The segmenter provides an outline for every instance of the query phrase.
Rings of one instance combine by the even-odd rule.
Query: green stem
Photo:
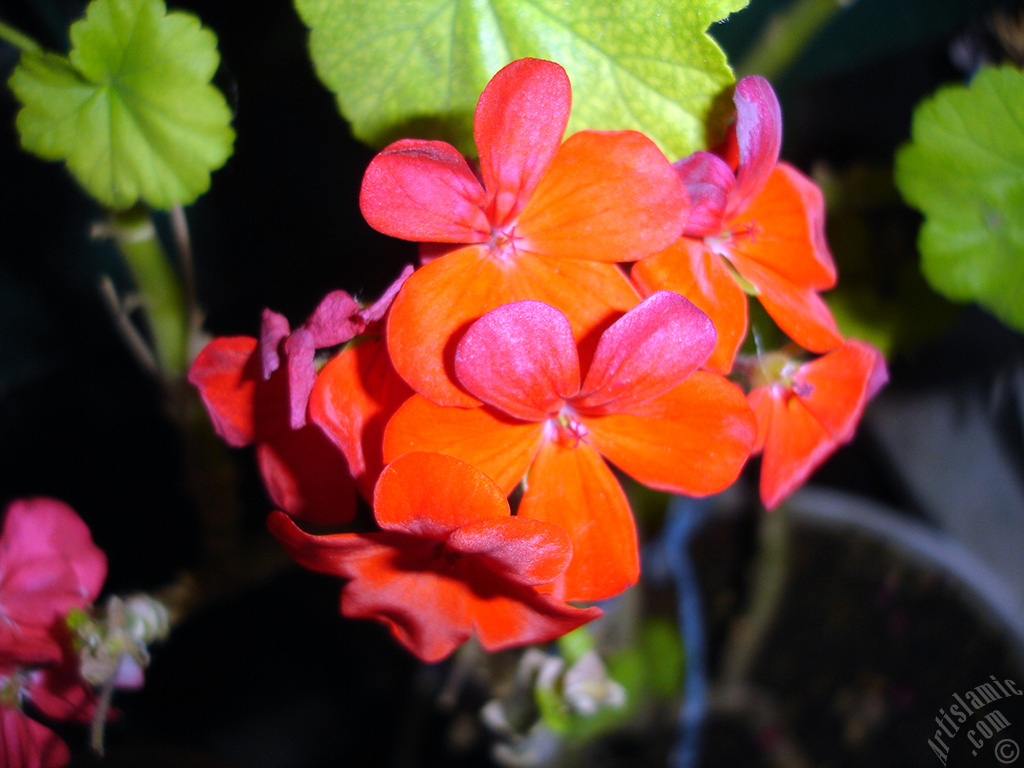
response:
[[[737,75],[759,74],[770,80],[777,79],[789,69],[813,37],[840,11],[852,4],[853,0],[796,0],[787,9],[773,16],[765,26],[760,35],[741,63],[737,67]]]
[[[119,249],[130,269],[141,299],[142,308],[147,318],[159,369],[166,382],[179,379],[184,373],[188,363],[189,318],[180,278],[159,242],[154,224],[147,209],[138,207],[129,211],[111,213],[110,228]]]
[[[5,23],[0,20],[0,39],[7,42],[24,53],[43,53],[44,49],[36,41]]]

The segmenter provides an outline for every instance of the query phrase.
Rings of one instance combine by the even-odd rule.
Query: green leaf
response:
[[[51,53],[24,52],[8,83],[23,106],[16,118],[23,148],[47,160],[63,160],[82,186],[103,205],[117,209],[128,209],[140,199],[152,207],[164,209],[191,202],[209,188],[211,172],[223,165],[232,152],[234,133],[230,125],[231,113],[222,94],[209,83],[219,64],[216,36],[190,14],[167,11],[162,0],[93,0],[84,19],[71,26],[72,49],[67,59]]]
[[[573,109],[568,131],[634,129],[645,132],[674,160],[716,140],[732,107],[729,88],[735,80],[722,51],[705,32],[711,23],[746,5],[746,0],[689,0],[684,3],[666,3],[662,0],[418,0],[294,0],[301,17],[311,29],[311,54],[322,81],[337,95],[339,106],[358,138],[376,147],[404,137],[445,139],[472,155],[472,116],[478,96],[492,75],[508,62],[525,56],[554,60],[566,68],[573,86]]]
[[[905,199],[926,216],[918,241],[925,276],[934,289],[953,301],[977,301],[1009,325],[1024,332],[1024,108],[1024,73],[1013,67],[980,69],[969,86],[945,87],[917,107],[913,118],[912,140],[897,155],[896,182]]]

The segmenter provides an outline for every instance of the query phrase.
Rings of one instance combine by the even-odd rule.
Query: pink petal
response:
[[[490,311],[470,326],[458,344],[455,359],[456,375],[462,385],[475,397],[519,419],[534,421],[545,419],[560,408],[565,398],[578,392],[580,378],[578,357],[571,327],[564,315],[556,309],[540,301],[528,300],[507,304]]]
[[[69,565],[67,589],[79,595],[79,605],[88,605],[98,596],[107,575],[107,562],[105,554],[94,543],[88,527],[67,504],[54,499],[39,497],[15,501],[8,508],[0,541],[0,572],[24,566],[35,561],[47,561]]]
[[[366,321],[360,316],[361,305],[346,292],[341,290],[331,292],[321,301],[302,327],[311,333],[316,348],[335,346],[346,342],[365,329]]]
[[[474,135],[479,154],[484,186],[491,195],[490,219],[494,226],[501,227],[521,211],[544,175],[560,145],[569,117],[571,101],[570,81],[563,68],[554,62],[527,58],[512,62],[496,73],[480,96],[474,118]]]
[[[292,430],[302,429],[306,422],[306,410],[311,392],[316,378],[315,359],[316,347],[312,332],[300,328],[290,335],[284,343],[286,358],[289,406],[289,423]]]
[[[366,324],[382,320],[389,309],[396,296],[406,280],[414,271],[413,265],[407,265],[402,271],[399,276],[385,291],[378,300],[361,312],[361,317]]]
[[[781,108],[770,84],[761,76],[747,76],[737,83],[734,95],[737,113],[736,122],[736,135],[739,151],[739,163],[735,193],[729,203],[728,215],[742,209],[747,201],[761,190],[778,159],[781,146],[782,128]]]
[[[282,340],[288,337],[291,331],[287,319],[281,315],[269,309],[264,309],[262,314],[261,329],[259,341],[259,350],[263,380],[269,379],[272,373],[277,370],[280,364],[279,345]]]
[[[626,496],[615,476],[594,448],[582,441],[573,448],[554,441],[547,441],[539,453],[531,469],[526,492],[521,502],[517,516],[551,523],[565,529],[573,542],[573,557],[568,567],[552,584],[551,593],[562,600],[597,600],[612,597],[636,582],[639,576],[639,555],[635,525]]]
[[[736,180],[733,170],[720,157],[708,152],[697,152],[674,164],[677,174],[688,192],[691,207],[684,234],[693,237],[715,236],[721,232],[728,199],[734,189]]]
[[[625,314],[602,334],[579,397],[573,399],[572,406],[589,411],[599,408],[606,412],[622,410],[651,399],[674,388],[705,362],[715,347],[716,335],[710,319],[684,296],[666,291],[659,291]]]
[[[62,768],[70,763],[70,752],[66,744],[50,729],[31,719],[19,709],[8,707],[0,707],[0,764],[8,768]]]
[[[488,200],[485,191],[457,149],[443,142],[408,139],[391,144],[371,161],[364,176],[360,196],[361,211],[369,224],[382,233],[408,240],[465,243],[485,242],[489,237],[491,226],[483,210]]]

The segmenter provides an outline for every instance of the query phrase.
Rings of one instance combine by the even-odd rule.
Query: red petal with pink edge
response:
[[[664,249],[683,233],[689,207],[685,190],[673,167],[653,142],[644,135],[632,131],[610,132],[581,131],[563,142],[549,169],[518,219],[514,233],[523,250],[551,257],[613,262],[632,261]]]
[[[756,262],[744,259],[733,259],[738,272],[758,289],[758,298],[770,316],[791,339],[804,348],[814,352],[828,352],[844,342],[830,310],[815,290],[797,286]]]
[[[360,491],[367,500],[371,500],[375,483],[385,464],[382,451],[383,436],[387,422],[412,391],[393,369],[383,338],[369,338],[335,356],[320,372],[311,392],[308,410],[310,418],[344,454]]]
[[[553,582],[550,590],[558,599],[589,601],[612,597],[635,583],[639,576],[639,557],[635,525],[625,494],[611,471],[596,451],[583,442],[572,448],[552,441],[545,443],[531,467],[526,492],[519,507],[518,516],[548,522],[563,528],[569,535],[573,545],[573,557],[566,571]]]
[[[572,544],[567,533],[555,525],[523,517],[509,517],[481,520],[462,526],[450,536],[447,543],[450,548],[461,553],[477,556],[493,571],[513,581],[528,585],[546,584],[552,581],[564,571],[572,557]]]
[[[338,449],[317,426],[310,424],[298,430],[281,432],[270,440],[257,444],[257,460],[266,489],[274,503],[293,517],[307,523],[326,526],[342,524],[353,520],[356,510],[355,486],[344,457]]]
[[[888,379],[883,357],[876,349],[863,342],[852,340],[824,356],[803,365],[793,376],[793,389],[806,407],[822,425],[826,432],[835,440],[845,442],[852,437],[868,400]]]
[[[691,208],[685,229],[685,235],[699,237],[719,235],[723,228],[723,221],[729,197],[735,186],[735,174],[731,167],[719,157],[711,153],[699,151],[674,164],[677,173],[687,191]]]
[[[576,394],[579,389],[580,375],[577,351],[570,324],[562,313],[544,302],[529,300],[507,304],[490,311],[473,323],[459,342],[455,358],[455,369],[458,380],[473,396],[519,419],[533,422],[545,419],[561,408],[565,398]]]
[[[71,758],[69,749],[63,740],[47,727],[31,719],[19,709],[5,706],[0,708],[0,763],[7,768],[63,768],[69,764]]]
[[[673,390],[622,413],[594,417],[581,413],[580,420],[590,432],[587,439],[605,458],[642,483],[656,489],[693,496],[702,496],[721,491],[735,480],[749,455],[756,436],[755,419],[740,388],[717,374],[698,370]]]
[[[737,82],[734,94],[734,102],[736,106],[736,140],[738,145],[739,159],[735,191],[729,203],[727,216],[745,207],[748,200],[759,193],[777,162],[781,146],[782,124],[781,110],[774,92],[767,80],[759,76],[748,76]]]
[[[389,461],[411,452],[424,451],[448,454],[475,466],[496,482],[507,496],[521,480],[540,446],[544,427],[542,423],[521,422],[489,407],[465,409],[438,406],[420,395],[413,395],[393,416],[386,429],[383,442],[384,458]]]
[[[631,276],[643,293],[650,294],[657,290],[667,290],[684,295],[711,318],[716,332],[715,347],[704,367],[726,375],[731,370],[734,359],[747,333],[747,297],[737,283],[722,257],[712,251],[700,240],[684,237],[662,252],[633,264]]]
[[[772,172],[762,192],[728,221],[728,228],[736,234],[724,246],[741,258],[755,261],[796,285],[817,290],[827,290],[836,283],[836,269],[825,239],[824,204],[821,192],[816,185],[791,166],[779,164]]]
[[[364,175],[360,196],[360,207],[366,222],[382,233],[407,240],[467,243],[487,241],[491,228],[484,210],[488,196],[462,156],[454,147],[443,142],[406,139],[391,144],[374,157]]]
[[[573,406],[591,412],[599,408],[603,412],[619,411],[630,408],[660,395],[675,387],[705,362],[715,345],[715,330],[709,317],[681,294],[659,290],[618,320],[602,334],[579,396],[572,401]]]
[[[383,529],[428,538],[444,540],[456,529],[481,519],[509,517],[510,513],[505,494],[499,486],[479,469],[450,455],[425,452],[414,452],[400,456],[385,467],[375,488],[373,505],[377,522]]]
[[[550,165],[558,149],[569,118],[571,99],[570,83],[564,69],[554,62],[527,58],[512,62],[495,74],[481,95],[474,115],[474,137],[479,153],[482,179],[491,197],[489,212],[493,226],[502,227],[521,211]]]
[[[250,363],[257,346],[257,339],[250,337],[219,337],[207,344],[196,357],[188,373],[188,381],[197,388],[216,432],[230,445],[240,447],[250,444],[255,435],[254,410],[256,382],[260,380],[258,362]]]

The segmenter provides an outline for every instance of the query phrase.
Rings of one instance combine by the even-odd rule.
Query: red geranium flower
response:
[[[380,324],[401,284],[412,271],[410,266],[376,303],[365,308],[343,291],[332,292],[321,302],[304,324],[292,332],[285,317],[265,309],[259,340],[248,336],[215,338],[199,353],[189,372],[189,380],[198,389],[217,433],[233,446],[240,447],[256,442],[257,457],[265,485],[275,505],[306,522],[330,524],[348,521],[355,515],[355,498],[352,477],[344,456],[318,426],[306,422],[307,405],[316,379],[315,350],[340,345]]]
[[[750,392],[749,401],[757,417],[758,433],[756,451],[763,451],[760,485],[760,495],[766,508],[772,509],[801,485],[838,447],[852,439],[867,402],[887,382],[888,374],[883,357],[876,349],[862,342],[851,340],[837,349],[817,359],[801,364],[778,352],[760,361],[758,377],[762,383]]]
[[[827,352],[843,343],[830,312],[817,293],[835,286],[836,272],[824,235],[824,204],[819,188],[793,167],[777,160],[781,143],[781,110],[769,83],[761,77],[746,77],[737,84],[734,97],[737,110],[735,133],[739,162],[735,173],[723,158],[701,151],[675,164],[693,204],[684,236],[666,250],[634,264],[631,276],[643,291],[670,290],[684,294],[710,316],[718,333],[718,343],[707,365],[726,374],[747,332],[747,301],[744,288],[756,295],[778,326],[799,345],[814,352]]]
[[[489,651],[552,640],[602,614],[598,608],[574,608],[538,591],[537,587],[555,580],[571,560],[572,546],[566,532],[548,523],[512,516],[502,489],[477,469],[454,458],[437,454],[411,453],[393,462],[382,472],[374,494],[374,511],[382,532],[311,535],[301,531],[289,517],[277,511],[269,517],[268,526],[295,560],[307,568],[351,579],[342,591],[341,610],[345,616],[377,619],[386,625],[396,639],[425,662],[440,661],[474,633]]]
[[[387,326],[388,346],[397,372],[421,394],[446,405],[478,405],[478,401],[459,387],[452,368],[457,334],[491,308],[520,299],[540,299],[557,307],[568,319],[578,342],[639,302],[635,290],[613,262],[631,261],[663,249],[681,234],[687,209],[685,192],[667,159],[649,139],[636,132],[580,132],[561,143],[570,112],[570,85],[563,68],[552,62],[523,58],[498,72],[482,93],[475,112],[474,135],[480,158],[480,180],[455,148],[443,142],[408,139],[394,143],[377,155],[366,170],[359,203],[366,220],[379,231],[407,240],[466,245],[429,261],[410,278],[395,301]]]
[[[397,411],[384,434],[385,460],[410,451],[429,450],[454,455],[482,469],[509,493],[525,477],[525,492],[517,516],[554,523],[570,533],[575,555],[567,570],[553,585],[553,594],[570,601],[610,598],[636,581],[640,571],[635,526],[625,495],[602,456],[647,486],[697,496],[720,491],[736,478],[753,444],[757,426],[740,388],[716,374],[698,370],[714,346],[714,330],[708,317],[682,296],[660,291],[620,318],[602,334],[581,386],[581,366],[569,321],[556,309],[538,301],[521,301],[492,310],[471,326],[459,344],[454,367],[461,385],[487,405],[476,408],[444,407],[416,394]]]

